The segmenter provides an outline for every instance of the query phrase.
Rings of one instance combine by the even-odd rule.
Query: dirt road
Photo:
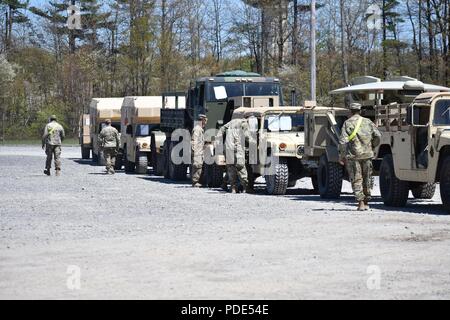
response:
[[[44,160],[42,151],[35,147],[0,147],[0,298],[25,299],[271,299],[405,299],[450,299],[450,216],[443,215],[439,207],[439,194],[433,201],[413,202],[404,210],[392,211],[383,207],[379,196],[375,199],[374,210],[367,213],[356,213],[351,194],[347,193],[340,202],[324,202],[311,193],[310,181],[302,181],[284,197],[265,196],[262,190],[256,195],[230,195],[217,190],[193,189],[187,184],[175,184],[153,176],[117,174],[114,178],[103,174],[104,169],[79,160],[79,148],[64,148],[63,177],[47,177],[42,174]]]

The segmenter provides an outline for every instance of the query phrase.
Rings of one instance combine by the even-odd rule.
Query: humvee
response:
[[[304,108],[300,107],[282,107],[278,106],[268,107],[256,107],[259,105],[253,103],[234,111],[233,115],[233,119],[247,119],[249,123],[250,129],[254,134],[257,140],[257,148],[259,152],[255,163],[247,163],[250,184],[253,185],[256,178],[261,176],[265,178],[266,182],[266,190],[269,195],[285,195],[288,187],[296,186],[296,181],[308,175],[302,165],[302,159],[304,152]],[[225,158],[221,157],[215,161],[225,165]],[[241,100],[249,102],[253,99],[247,97]],[[246,157],[248,162],[250,157]],[[264,100],[260,102],[264,104]]]
[[[93,161],[98,163],[101,165],[105,165],[105,161],[103,153],[103,150],[101,150],[98,137],[101,131],[105,126],[105,121],[109,118],[112,122],[112,126],[116,128],[120,133],[121,129],[121,108],[124,98],[95,98],[91,100],[90,109],[90,120],[91,128],[90,133],[92,145],[92,153]]]
[[[183,163],[178,165],[173,163],[171,155],[175,147],[180,141],[172,141],[172,133],[178,129],[184,129],[191,132],[197,119],[200,114],[206,114],[208,118],[208,124],[205,130],[212,129],[218,129],[230,120],[233,111],[228,102],[229,97],[257,96],[255,97],[276,96],[278,101],[273,101],[273,104],[283,105],[283,100],[281,86],[279,79],[263,77],[259,74],[240,71],[233,71],[223,73],[210,77],[203,77],[191,82],[187,95],[186,107],[179,105],[178,108],[172,110],[163,108],[161,111],[161,129],[166,135],[166,140],[164,146],[160,151],[163,159],[162,163],[163,169],[161,170],[166,178],[174,180],[186,180],[188,164]],[[220,178],[221,170],[217,170],[215,165],[205,167],[205,180],[210,187],[217,187],[221,185],[222,179]],[[213,141],[205,141],[210,144]]]
[[[378,158],[382,158],[380,169],[380,190],[385,205],[395,207],[402,207],[407,204],[410,189],[418,198],[433,198],[436,183],[440,183],[441,198],[445,209],[450,212],[450,92],[445,93],[425,93],[418,96],[412,104],[401,104],[395,103],[385,106],[376,107],[376,122],[382,134],[382,141],[379,152]]]
[[[148,167],[152,162],[151,146],[152,144],[152,134],[156,131],[160,131],[160,111],[162,107],[162,96],[153,96],[149,97],[125,97],[121,111],[121,126],[122,128],[120,153],[118,159],[122,158],[126,172],[135,172],[141,174],[147,173]],[[158,139],[155,140],[157,147],[161,146],[164,142],[165,138],[161,139],[161,135],[157,135]]]
[[[304,166],[316,171],[312,176],[312,180],[315,190],[325,199],[336,199],[340,197],[342,189],[343,180],[348,179],[346,170],[339,163],[339,139],[341,127],[350,115],[350,111],[346,108],[334,107],[313,107],[305,110],[305,147]],[[352,80],[352,86],[332,91],[331,94],[347,94],[346,103],[358,102],[362,104],[362,115],[376,122],[377,107],[395,102],[400,103],[410,103],[419,95],[424,92],[449,90],[448,88],[426,84],[409,77],[396,77],[386,81],[373,77],[360,77]],[[374,151],[377,156],[374,162],[374,175],[378,175],[383,157],[383,147]],[[417,197],[430,197],[418,187],[412,190]],[[428,190],[433,187],[427,186]]]

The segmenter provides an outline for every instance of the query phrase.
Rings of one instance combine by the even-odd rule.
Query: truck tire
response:
[[[169,164],[168,173],[169,171],[169,177],[171,180],[178,181],[182,181],[186,180],[187,174],[187,169],[186,165],[183,164],[179,165],[175,165],[172,161],[172,157],[170,156],[168,160]],[[174,148],[176,144],[172,142],[173,143],[170,143],[169,153],[167,154],[171,155]]]
[[[380,169],[380,189],[381,195],[385,205],[389,207],[404,207],[406,206],[409,194],[409,183],[398,179],[395,174],[394,164],[392,154],[387,154],[383,159]]]
[[[146,154],[144,153],[137,152],[136,161],[136,167],[135,172],[138,174],[147,174],[148,168],[148,158]]]
[[[93,152],[92,153],[92,159],[93,163],[98,163],[98,155]]]
[[[311,175],[311,181],[313,188],[314,194],[318,195],[320,194],[319,190],[318,181],[317,175],[313,175],[312,177]]]
[[[415,199],[431,200],[434,197],[436,189],[436,184],[426,183],[413,183],[412,186],[411,190]]]
[[[266,190],[269,195],[285,195],[288,187],[289,181],[289,170],[287,162],[285,159],[279,159],[279,163],[275,166],[275,175],[265,175],[266,185]]]
[[[81,149],[82,159],[85,160],[90,159],[91,155],[91,149],[89,148],[81,147]]]
[[[98,164],[101,166],[106,166],[106,161],[104,156],[104,152],[101,150],[100,152],[99,150],[98,160]]]
[[[223,168],[218,166],[215,164],[211,165],[205,165],[206,170],[205,171],[205,176],[207,183],[208,187],[213,188],[219,188],[222,186],[224,178],[224,172]]]
[[[125,172],[128,173],[134,173],[135,171],[135,163],[129,161],[127,154],[126,147],[125,145],[124,152],[124,160]]]
[[[117,170],[121,170],[123,165],[123,151],[119,151],[119,152],[116,157],[116,160],[114,169]]]
[[[442,202],[445,210],[449,213],[450,213],[450,156],[449,156],[445,159],[444,159],[440,173],[440,190]]]
[[[328,156],[324,155],[320,158],[318,171],[317,175],[318,187],[321,198],[326,199],[339,199],[341,195],[343,180],[344,171],[342,166],[338,163],[329,162],[327,157]]]
[[[162,173],[162,169],[161,165],[158,160],[158,155],[156,147],[156,140],[154,135],[152,135],[151,138],[151,163],[153,170],[153,174],[157,176],[162,176],[161,171]]]

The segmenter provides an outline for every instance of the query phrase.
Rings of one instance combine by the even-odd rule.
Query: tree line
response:
[[[1,127],[0,136],[6,139],[15,138],[36,137],[50,114],[57,114],[73,137],[77,135],[79,117],[86,111],[91,97],[119,97],[133,95],[160,95],[162,91],[185,91],[191,79],[233,69],[240,69],[278,77],[283,81],[287,102],[291,90],[296,88],[299,101],[309,99],[310,31],[310,0],[107,0],[51,0],[38,7],[26,0],[0,0],[0,97]],[[397,75],[408,75],[426,82],[449,86],[450,0],[361,0],[321,0],[317,6],[317,94],[319,103],[327,105],[335,103],[327,92],[349,83],[354,76],[369,75],[385,78]],[[368,7],[376,4],[380,11],[379,16],[368,15]],[[378,23],[377,28],[368,28],[368,20],[375,18]],[[68,23],[77,22],[76,17],[81,17],[79,28],[69,28]]]

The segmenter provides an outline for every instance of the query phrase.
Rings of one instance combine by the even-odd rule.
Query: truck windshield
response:
[[[442,126],[446,126],[450,125],[450,99],[446,100],[441,100],[436,103],[434,121],[434,125]]]
[[[135,136],[138,137],[143,137],[150,136],[151,132],[155,130],[159,126],[155,125],[145,124],[141,124],[136,126],[136,132]]]
[[[207,102],[226,102],[230,97],[251,96],[279,96],[281,101],[282,101],[280,84],[270,83],[213,83],[208,86],[207,95]]]
[[[268,132],[300,132],[304,131],[304,115],[296,114],[277,114],[279,115],[273,114],[275,115],[269,115],[265,117],[264,125],[264,129],[268,130]]]

